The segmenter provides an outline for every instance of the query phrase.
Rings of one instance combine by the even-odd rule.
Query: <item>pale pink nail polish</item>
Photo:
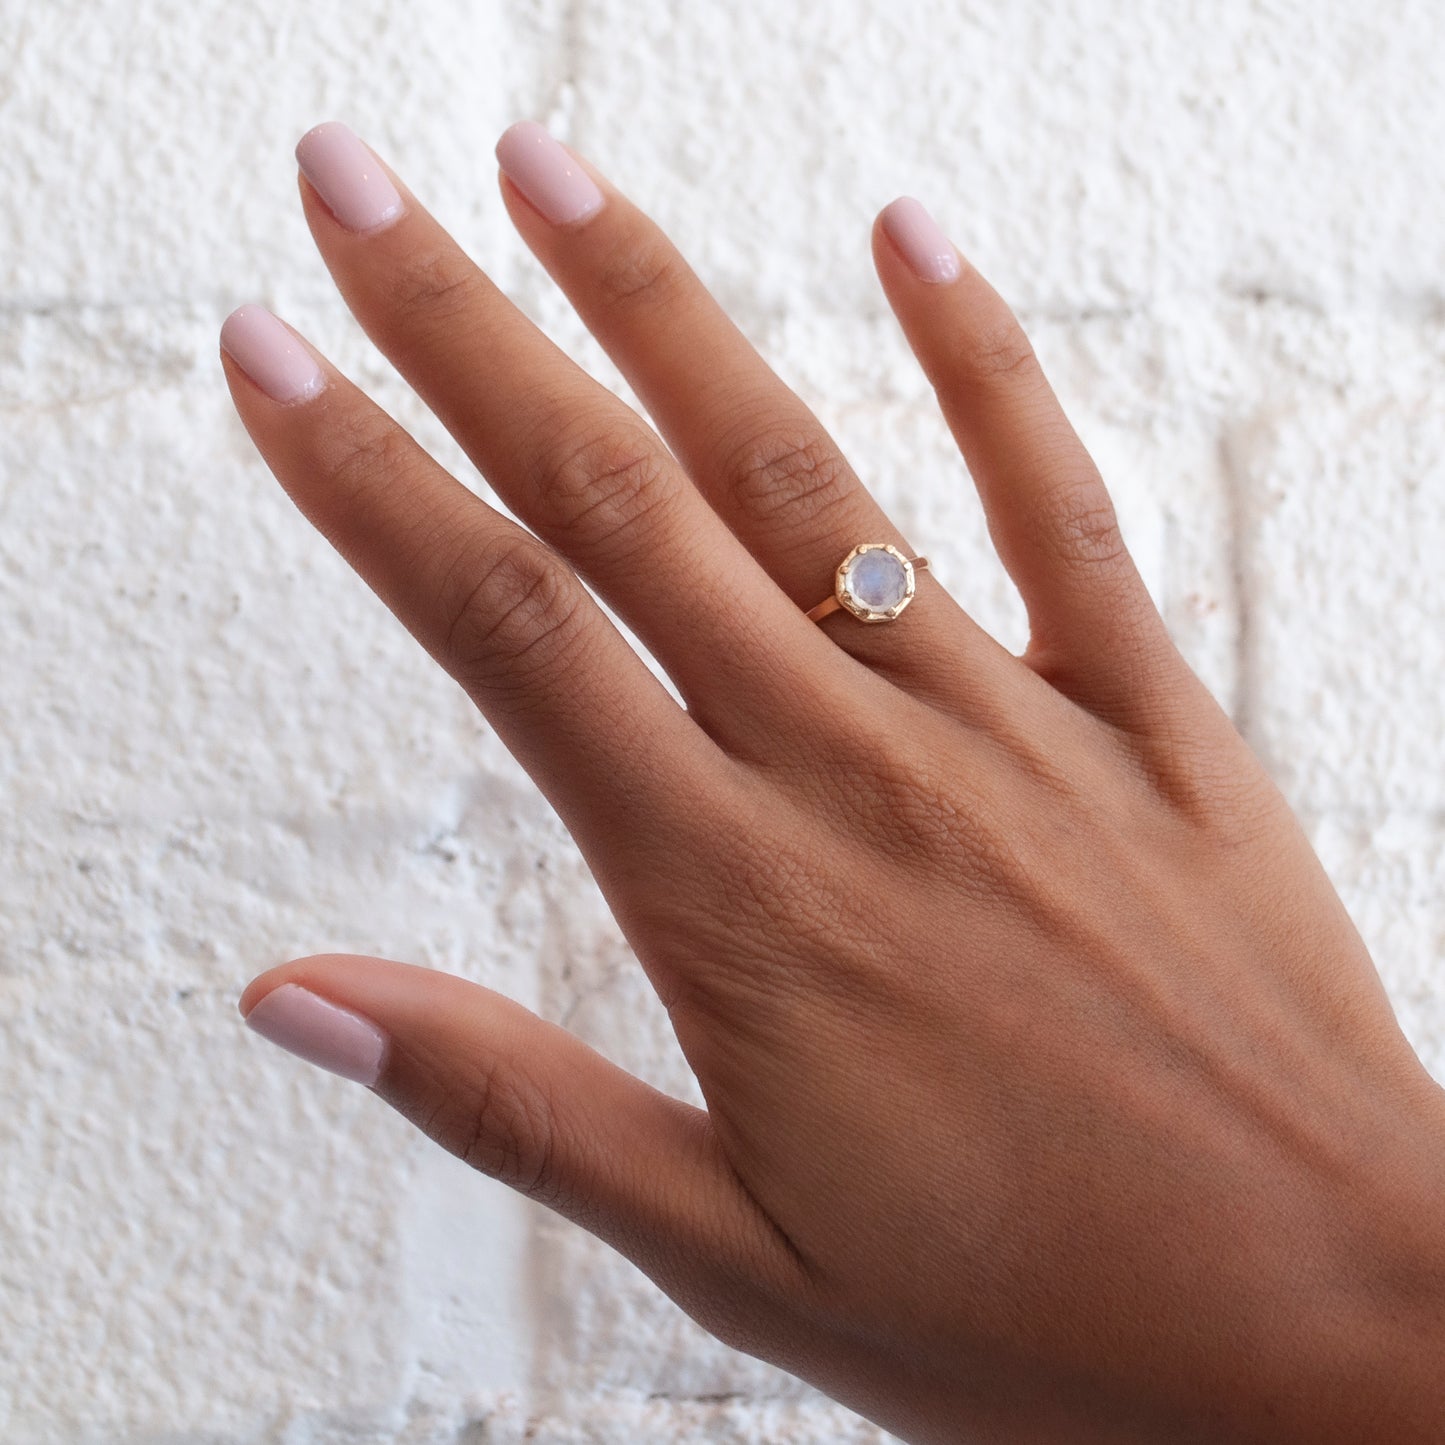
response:
[[[261,306],[247,303],[226,317],[220,332],[220,345],[258,386],[275,401],[287,403],[309,400],[325,387],[325,375],[315,359],[295,334],[270,312]]]
[[[510,126],[496,143],[495,154],[503,172],[546,219],[554,224],[569,224],[582,220],[600,209],[604,201],[602,192],[567,150],[538,123],[525,119]]]
[[[941,228],[919,201],[912,197],[905,196],[892,201],[881,214],[883,228],[916,275],[927,283],[944,283],[958,279],[961,269],[957,251]]]
[[[370,1087],[379,1075],[388,1043],[387,1035],[369,1019],[326,1000],[299,985],[286,982],[265,995],[245,1017],[245,1023],[267,1040],[315,1065]]]
[[[341,225],[355,232],[367,232],[394,221],[402,214],[403,204],[400,195],[369,148],[343,123],[329,120],[311,129],[298,142],[294,153],[304,175],[320,195]]]

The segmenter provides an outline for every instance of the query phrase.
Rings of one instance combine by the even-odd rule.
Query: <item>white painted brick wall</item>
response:
[[[314,253],[296,204],[291,145],[317,119],[343,117],[374,142],[529,311],[613,386],[624,386],[512,233],[496,194],[491,144],[524,114],[554,125],[663,220],[749,333],[822,414],[957,596],[1013,646],[1022,617],[987,549],[975,499],[871,275],[866,233],[875,210],[899,191],[919,193],[1020,308],[1078,425],[1112,477],[1128,533],[1177,637],[1300,808],[1428,1064],[1445,1079],[1445,691],[1445,169],[1439,163],[1445,18],[1429,0],[1178,5],[734,0],[725,8],[639,0],[7,1],[0,78],[0,622],[0,1440],[17,1445],[500,1445],[512,1442],[877,1442],[882,1437],[781,1374],[715,1346],[623,1261],[440,1152],[367,1093],[288,1059],[244,1031],[234,999],[257,969],[295,954],[348,947],[445,967],[509,991],[666,1088],[692,1088],[660,1015],[564,830],[484,724],[278,491],[233,417],[214,352],[220,318],[245,298],[275,304],[455,466],[460,454],[359,336]]]

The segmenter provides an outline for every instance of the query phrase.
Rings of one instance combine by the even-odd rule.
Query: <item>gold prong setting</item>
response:
[[[835,596],[839,605],[865,623],[887,622],[897,618],[914,596],[916,584],[914,564],[900,550],[888,543],[863,543],[852,549],[838,566],[835,576]]]

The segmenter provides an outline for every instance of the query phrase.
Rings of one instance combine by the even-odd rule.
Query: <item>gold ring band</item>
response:
[[[889,543],[864,543],[854,547],[836,568],[834,594],[806,612],[807,619],[817,621],[837,610],[846,610],[861,621],[871,623],[895,620],[915,594],[915,572],[929,568],[927,557],[909,558]]]

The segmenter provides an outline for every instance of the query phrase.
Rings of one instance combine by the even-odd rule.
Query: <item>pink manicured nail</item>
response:
[[[908,195],[892,201],[882,212],[883,228],[916,275],[925,282],[940,283],[956,280],[960,273],[960,265],[957,253],[947,236],[919,201]]]
[[[227,317],[220,331],[220,345],[266,394],[276,401],[286,403],[310,399],[325,387],[325,375],[314,358],[294,333],[264,307],[247,303]]]
[[[602,192],[564,147],[536,122],[525,120],[511,125],[496,143],[495,154],[503,172],[546,219],[554,224],[567,224],[581,220],[599,210],[604,200]]]
[[[377,1079],[389,1039],[371,1020],[323,999],[297,984],[287,983],[276,987],[252,1007],[244,1022],[267,1040],[319,1067],[368,1086]]]
[[[346,228],[357,233],[372,230],[398,218],[404,209],[401,197],[369,148],[343,123],[331,120],[317,125],[300,138],[295,153],[301,169],[337,219]]]

